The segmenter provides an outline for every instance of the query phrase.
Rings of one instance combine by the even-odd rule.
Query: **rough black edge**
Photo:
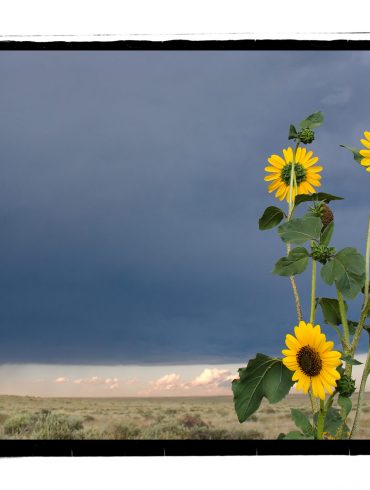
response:
[[[158,440],[154,441],[132,440],[127,441],[99,440],[70,441],[20,440],[1,440],[0,445],[0,458],[9,457],[50,456],[58,457],[131,456],[229,456],[246,455],[250,456],[281,455],[370,455],[370,442],[365,440],[349,441],[300,441],[288,441],[274,440],[256,441],[252,440],[234,441],[177,440],[163,441]]]
[[[52,41],[48,42],[26,41],[12,41],[4,40],[0,38],[0,51],[7,50],[32,50],[36,51],[61,50],[95,50],[99,51],[114,50],[225,50],[271,50],[275,51],[284,50],[341,50],[345,51],[352,50],[370,50],[370,40],[298,40],[292,39],[262,40],[258,39],[234,40],[179,40],[157,41],[140,40],[112,41],[98,41],[94,40],[90,41]]]

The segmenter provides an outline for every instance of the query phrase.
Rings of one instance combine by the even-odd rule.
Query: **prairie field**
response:
[[[291,395],[278,404],[271,405],[264,401],[261,407],[247,422],[239,424],[234,411],[232,397],[195,397],[141,398],[46,398],[26,396],[12,396],[0,395],[0,439],[149,439],[206,439],[210,440],[231,439],[276,439],[280,432],[286,433],[296,428],[290,418],[290,407],[303,409],[308,412],[309,408],[307,397],[299,395]],[[370,439],[370,393],[366,395],[359,439]],[[351,414],[350,421],[354,418]]]

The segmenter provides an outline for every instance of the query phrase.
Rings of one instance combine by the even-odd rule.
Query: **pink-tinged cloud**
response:
[[[94,377],[86,378],[79,378],[74,380],[74,383],[79,385],[86,386],[94,386],[102,388],[111,390],[118,389],[120,385],[119,384],[119,379],[115,377],[113,378],[104,378],[97,376],[92,376]]]
[[[67,377],[59,377],[55,379],[54,382],[60,384],[68,383],[69,382],[69,378]]]
[[[181,379],[181,376],[177,374],[173,373],[171,374],[167,374],[156,380],[151,382],[152,388],[156,390],[170,390],[182,388],[184,387],[184,384]]]
[[[119,389],[119,383],[115,383],[110,385],[109,386],[108,388],[111,390],[114,390]]]
[[[190,386],[197,387],[197,386],[218,385],[227,381],[233,380],[235,376],[231,374],[229,370],[214,368],[211,369],[206,367],[200,375],[190,382]]]

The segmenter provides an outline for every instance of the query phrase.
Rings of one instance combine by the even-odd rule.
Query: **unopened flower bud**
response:
[[[325,264],[329,259],[335,255],[336,251],[337,250],[333,247],[329,247],[325,245],[319,244],[313,244],[312,247],[312,251],[311,255],[313,259],[323,264]]]
[[[343,374],[339,380],[337,382],[337,386],[336,388],[339,394],[345,397],[350,397],[353,393],[355,390],[355,380],[350,377],[349,375]]]
[[[304,128],[298,133],[298,137],[301,142],[305,144],[309,144],[313,142],[315,138],[314,137],[314,131],[313,131],[309,128]]]

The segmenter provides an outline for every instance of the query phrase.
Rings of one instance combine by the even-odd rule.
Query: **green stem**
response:
[[[336,394],[335,390],[329,397],[326,403],[325,408],[325,412],[327,412],[331,407],[333,403],[335,394]]]
[[[367,317],[370,306],[370,301],[368,300],[366,307],[363,308],[361,314],[358,325],[357,327],[352,341],[351,350],[353,356],[356,351],[360,336],[362,330]]]
[[[316,261],[312,258],[312,270],[311,291],[311,295],[310,316],[310,323],[313,324],[315,320],[316,292],[316,269],[317,269],[316,265]]]
[[[326,411],[325,410],[325,404],[323,400],[320,400],[320,410],[317,422],[317,431],[316,438],[320,440],[323,439],[324,426],[325,420]]]
[[[295,176],[295,170],[294,172],[295,163],[295,159],[297,148],[298,150],[299,143],[297,143],[295,149],[293,153],[293,158],[290,178],[289,199],[289,207],[287,221],[291,219],[294,211],[293,192],[293,188]],[[298,291],[294,276],[289,277],[291,285],[297,313],[298,322],[302,321],[302,310]],[[287,254],[289,254],[291,247],[290,243],[287,243]]]
[[[348,354],[350,349],[349,333],[349,329],[346,314],[345,306],[342,294],[339,290],[337,286],[336,287],[337,295],[341,320],[343,328],[343,345],[345,350],[345,354]],[[347,370],[347,365],[346,368]]]
[[[367,240],[366,244],[365,265],[365,276],[364,295],[363,309],[364,311],[367,307],[369,299],[369,274],[370,252],[370,214],[368,220]]]
[[[356,413],[352,429],[350,436],[350,439],[352,439],[357,435],[362,408],[363,403],[366,384],[370,371],[370,344],[369,346],[367,357],[364,368],[359,391],[357,404]]]
[[[369,215],[368,224],[365,259],[365,273],[364,296],[363,306],[362,308],[360,320],[351,346],[353,355],[355,353],[358,343],[360,334],[367,316],[370,309],[369,288],[369,274],[370,252],[370,217]],[[350,440],[357,435],[362,408],[367,379],[370,372],[370,338],[369,343],[367,357],[363,371],[358,397],[356,413],[350,436]]]

